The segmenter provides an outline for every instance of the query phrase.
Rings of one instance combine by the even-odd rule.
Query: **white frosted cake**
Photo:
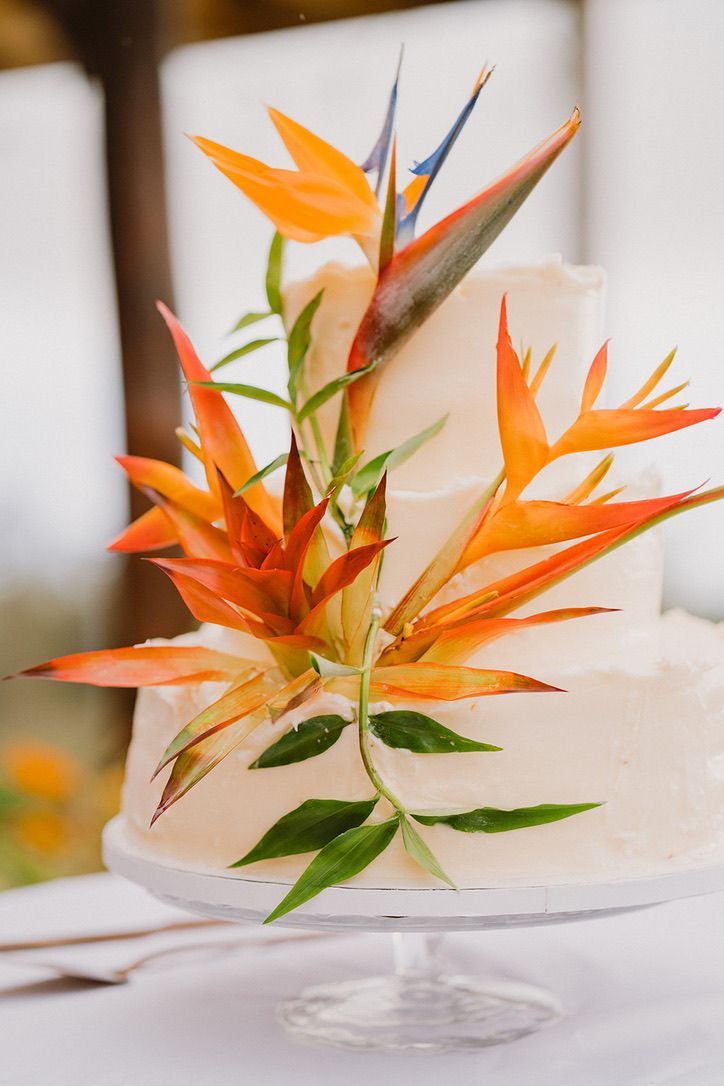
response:
[[[655,470],[624,480],[613,465],[615,450],[710,421],[720,410],[675,402],[685,383],[662,388],[674,351],[620,404],[605,403],[604,277],[599,268],[566,266],[560,258],[482,272],[477,263],[577,133],[579,111],[468,202],[420,233],[417,214],[492,73],[486,66],[444,140],[400,182],[394,137],[397,79],[373,150],[361,164],[274,108],[268,113],[295,168],[277,168],[205,138],[193,138],[212,162],[274,226],[265,279],[266,307],[243,314],[233,330],[237,345],[208,369],[173,313],[159,303],[179,356],[195,419],[175,432],[198,466],[193,478],[177,466],[135,455],[117,458],[131,481],[153,504],[110,545],[112,550],[146,554],[172,581],[200,628],[175,640],[57,658],[23,673],[63,681],[140,687],[123,795],[123,830],[128,848],[161,864],[280,882],[280,900],[265,921],[277,920],[337,884],[464,888],[631,877],[724,861],[724,641],[718,627],[679,612],[661,616],[662,556],[658,525],[666,518],[724,498],[724,487],[663,495]],[[268,465],[258,466],[230,406],[230,395],[255,400],[258,411],[283,410],[290,422],[289,444]],[[342,236],[357,242],[367,264],[326,264],[305,282],[287,282],[284,246]],[[287,342],[287,382],[282,394],[247,383],[246,357],[275,339]]]
[[[460,833],[446,825],[423,827],[424,837],[450,878],[461,888],[631,876],[724,860],[724,635],[716,626],[678,611],[661,616],[662,553],[660,536],[654,529],[555,586],[520,611],[522,615],[548,608],[596,605],[621,611],[514,633],[478,650],[468,663],[476,667],[504,668],[534,676],[565,692],[462,700],[435,705],[434,718],[459,734],[500,746],[493,755],[412,754],[372,739],[375,761],[386,783],[410,810],[491,806],[505,808],[593,800],[603,805],[569,819],[509,834]],[[596,268],[566,266],[557,257],[536,265],[473,273],[458,287],[383,372],[369,420],[365,454],[382,453],[449,412],[446,426],[392,475],[388,485],[388,535],[397,538],[385,555],[380,584],[381,608],[388,611],[425,567],[485,483],[498,471],[502,459],[495,421],[495,345],[500,297],[507,292],[512,335],[540,356],[557,339],[557,357],[540,395],[548,432],[559,433],[575,413],[590,360],[603,338],[604,275]],[[356,752],[356,729],[347,727],[334,745],[314,759],[266,770],[248,771],[264,749],[299,720],[324,713],[353,718],[356,704],[339,694],[323,693],[280,719],[266,722],[149,829],[168,771],[151,783],[150,776],[166,746],[189,720],[225,690],[218,683],[150,688],[140,691],[122,800],[132,845],[161,862],[218,871],[248,852],[279,818],[311,796],[360,800],[369,795],[369,782]],[[287,288],[287,323],[324,286],[307,363],[311,392],[343,371],[353,336],[375,284],[368,269],[327,265],[311,280]],[[396,840],[355,879],[362,885],[390,887],[436,885]],[[485,557],[452,580],[432,607],[538,559],[539,554],[527,549]],[[179,642],[223,647],[249,658],[270,659],[261,641],[208,624]],[[290,880],[305,868],[308,855],[264,860],[244,870],[245,877]],[[548,494],[562,498],[585,473],[584,454],[556,463],[546,482]],[[320,423],[333,437],[334,413],[320,411]],[[389,817],[388,805],[382,798],[374,817]],[[428,704],[410,699],[409,708],[430,712]]]

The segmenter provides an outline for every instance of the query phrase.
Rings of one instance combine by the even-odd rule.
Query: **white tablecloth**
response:
[[[238,1083],[272,1086],[385,1086],[439,1086],[443,1082],[507,1086],[720,1086],[724,1081],[724,915],[722,895],[713,895],[617,917],[542,928],[448,936],[451,955],[463,968],[551,986],[564,1001],[568,1014],[562,1022],[526,1039],[473,1054],[436,1056],[362,1053],[301,1045],[288,1038],[275,1021],[274,1004],[309,983],[366,976],[390,970],[391,942],[386,936],[360,934],[319,942],[255,948],[200,964],[198,960],[138,973],[126,986],[101,988],[49,980],[0,956],[0,1084],[8,1086],[221,1086]],[[0,893],[0,941],[141,926],[182,918],[135,887],[109,875],[97,875]],[[179,935],[95,947],[82,952],[86,960],[114,968],[165,942],[180,942]],[[44,958],[80,958],[81,952],[43,951]],[[230,938],[227,930],[206,936]]]

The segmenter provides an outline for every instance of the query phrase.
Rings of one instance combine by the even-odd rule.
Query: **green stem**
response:
[[[369,745],[369,695],[372,669],[376,638],[380,627],[381,613],[377,607],[373,607],[370,625],[366,638],[361,672],[358,714],[359,742],[360,753],[366,771],[371,781],[380,795],[387,799],[397,812],[403,812],[404,808],[398,798],[387,788],[374,765]]]
[[[312,413],[308,420],[313,437],[322,472],[324,483],[323,491],[329,483],[333,474],[331,466],[327,454],[316,413]],[[306,402],[309,396],[306,382],[303,377],[299,384]]]

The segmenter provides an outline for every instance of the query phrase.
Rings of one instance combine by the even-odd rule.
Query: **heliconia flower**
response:
[[[609,529],[555,553],[549,557],[497,581],[488,584],[462,597],[427,612],[419,621],[419,629],[427,629],[460,619],[469,620],[476,616],[486,615],[491,617],[504,615],[528,602],[587,565],[672,516],[724,498],[724,486],[684,497],[678,495],[668,499],[663,508],[649,513],[633,523]]]

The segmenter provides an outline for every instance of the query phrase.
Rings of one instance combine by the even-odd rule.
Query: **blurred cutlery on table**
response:
[[[189,944],[180,944],[155,950],[117,968],[110,968],[83,962],[55,962],[24,954],[10,953],[3,958],[3,962],[25,968],[41,969],[58,977],[86,981],[103,985],[115,985],[127,983],[131,974],[144,968],[150,963],[166,958],[180,960],[179,964],[188,957],[211,957],[245,948],[257,949],[289,942],[304,942],[324,939],[339,938],[339,934],[310,931],[260,937],[253,934],[231,940],[211,940]],[[158,931],[175,930],[180,927],[195,926],[180,924],[141,933],[154,934]]]

